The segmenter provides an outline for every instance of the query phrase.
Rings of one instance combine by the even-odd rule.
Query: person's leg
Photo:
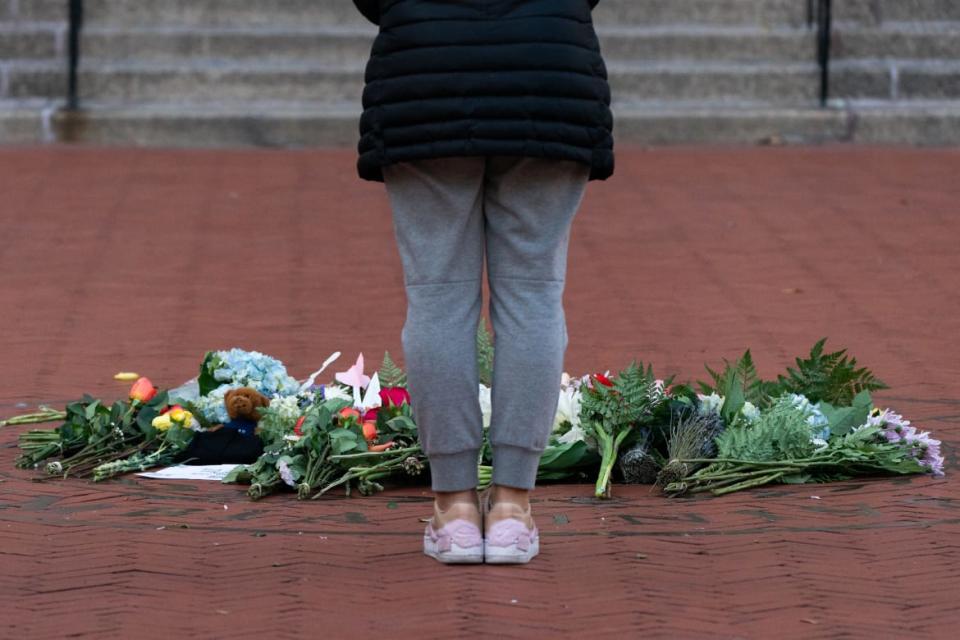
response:
[[[484,194],[487,266],[490,289],[490,312],[494,335],[494,365],[491,397],[492,411],[489,435],[493,453],[492,522],[511,513],[510,507],[498,511],[497,502],[516,505],[512,512],[529,512],[528,491],[534,487],[539,459],[547,443],[555,417],[564,355],[568,340],[562,298],[565,283],[570,227],[583,198],[589,176],[589,166],[572,161],[526,157],[495,157],[488,162]]]
[[[482,187],[485,164],[482,157],[451,157],[399,163],[385,166],[382,172],[393,215],[393,225],[404,272],[407,312],[401,336],[412,409],[418,428],[420,442],[429,460],[432,488],[436,493],[436,522],[441,525],[459,517],[479,521],[476,500],[478,454],[482,443],[482,417],[478,396],[479,381],[476,366],[476,334],[482,307],[483,235]]]

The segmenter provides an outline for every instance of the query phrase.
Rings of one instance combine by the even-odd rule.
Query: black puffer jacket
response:
[[[579,161],[591,167],[590,179],[607,179],[614,171],[610,89],[590,11],[600,0],[353,0],[360,11],[380,28],[366,66],[360,132],[358,170],[361,179],[383,181],[381,166],[395,162],[444,156],[509,155],[548,157]]]

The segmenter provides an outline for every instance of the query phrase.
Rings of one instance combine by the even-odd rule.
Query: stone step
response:
[[[197,58],[264,60],[286,58],[297,58],[332,64],[367,61],[374,33],[363,27],[340,26],[304,28],[238,27],[203,28],[189,27],[116,27],[92,26],[84,30],[82,48],[84,58],[111,60],[182,60],[184,64],[193,64]],[[765,61],[782,61],[812,60],[815,54],[815,34],[806,28],[782,28],[681,26],[677,27],[599,27],[601,46],[606,60],[675,59]]]
[[[164,0],[160,3],[141,0],[85,0],[86,24],[137,25],[142,26],[168,24],[215,26],[288,25],[294,26],[348,24],[353,25],[368,24],[348,0]],[[801,26],[806,20],[806,0],[603,0],[593,12],[597,24],[621,25],[686,24],[703,24]],[[16,6],[18,14],[9,18],[50,21],[66,19],[66,2],[62,0],[15,0],[0,0],[0,5]]]
[[[873,25],[900,21],[921,22],[954,21],[960,20],[960,3],[955,0],[839,0],[834,3],[834,18],[839,21],[853,21]]]
[[[369,25],[347,0],[166,0],[152,3],[139,0],[85,0],[86,24],[157,25],[161,24],[249,26],[253,25],[290,26],[346,24]],[[800,26],[807,21],[807,0],[602,0],[593,13],[596,24],[619,25],[696,24]],[[871,25],[894,21],[960,21],[960,3],[955,0],[842,0],[834,3],[834,16],[837,21],[850,20]],[[67,3],[63,0],[0,0],[0,21],[34,21],[66,23]]]
[[[37,98],[11,100],[7,99],[0,99],[0,145],[29,145],[51,141],[53,138],[44,127],[44,123],[50,123],[52,119],[52,113],[61,105],[53,100]]]
[[[58,141],[92,144],[153,145],[188,147],[268,146],[273,147],[356,146],[359,111],[353,104],[336,105],[320,110],[309,104],[299,106],[280,103],[148,105],[92,103],[80,114],[66,114],[51,104],[34,101],[0,102],[0,144],[17,144]],[[757,143],[815,143],[835,141],[899,144],[960,145],[960,104],[955,101],[838,101],[830,108],[776,108],[761,104],[679,103],[652,101],[625,105],[615,110],[615,134],[618,144]]]
[[[222,61],[185,67],[169,63],[94,61],[81,62],[78,79],[81,99],[129,100],[134,102],[221,101],[270,98],[277,100],[309,100],[317,103],[360,102],[363,88],[363,64],[335,66],[291,60],[273,61]],[[607,65],[614,101],[625,102],[647,99],[702,99],[757,100],[778,103],[804,104],[816,98],[818,69],[814,63],[750,64],[693,61],[669,62],[652,61],[640,63],[612,62]],[[8,95],[12,97],[61,95],[64,83],[63,64],[25,63],[8,68]]]
[[[308,65],[286,61],[275,64],[207,64],[188,69],[164,64],[111,64],[97,62],[92,68],[80,68],[80,99],[130,100],[136,102],[222,101],[270,98],[277,100],[309,100],[317,104],[361,101],[363,67]],[[641,64],[612,62],[608,66],[614,105],[644,100],[702,100],[755,101],[792,106],[809,104],[816,99],[820,74],[815,64],[766,64],[649,62]],[[831,67],[831,97],[857,99],[960,99],[960,62],[903,60],[886,60],[838,60]],[[61,60],[23,62],[6,69],[6,96],[14,98],[64,96],[67,76]]]
[[[807,23],[807,10],[805,0],[602,0],[593,11],[594,22],[598,25],[653,25],[674,24],[788,26],[798,27]]]
[[[832,46],[832,56],[833,60],[852,59],[933,59],[956,60],[960,59],[960,22],[919,23],[913,22],[889,22],[879,26],[871,27],[847,23],[838,23],[834,30]]]
[[[923,100],[960,99],[960,62],[948,61],[873,60],[836,61],[831,67],[830,80],[830,96],[838,98],[863,99]]]
[[[65,55],[65,50],[63,34],[64,30],[61,25],[43,25],[25,26],[15,25],[11,23],[0,23],[0,63],[4,64],[21,59],[45,59],[58,58]]]

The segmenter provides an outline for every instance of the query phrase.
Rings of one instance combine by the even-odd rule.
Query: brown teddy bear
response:
[[[236,429],[241,435],[254,435],[257,431],[257,424],[261,417],[259,408],[270,406],[270,399],[252,387],[241,387],[228,390],[224,397],[224,401],[230,420],[222,425],[217,425],[214,429],[222,427]]]

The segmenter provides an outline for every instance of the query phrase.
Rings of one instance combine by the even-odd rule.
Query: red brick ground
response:
[[[960,150],[828,148],[619,149],[616,176],[591,185],[573,231],[567,289],[570,373],[622,367],[634,357],[655,363],[657,373],[702,377],[702,365],[752,347],[763,375],[773,375],[821,336],[849,349],[893,387],[875,397],[946,440],[948,479],[889,479],[761,490],[718,499],[666,500],[645,487],[616,487],[614,501],[595,503],[587,485],[550,485],[537,489],[535,509],[543,532],[543,553],[529,567],[442,567],[420,554],[421,518],[429,513],[429,494],[420,487],[395,488],[377,497],[299,502],[287,495],[249,503],[240,486],[154,481],[130,476],[105,484],[51,481],[13,467],[17,427],[0,429],[0,636],[15,638],[106,637],[504,637],[838,638],[953,637],[960,561],[960,497],[955,488],[956,446],[960,441],[959,251]],[[400,360],[399,334],[405,302],[383,186],[356,179],[353,151],[178,151],[45,147],[0,150],[0,299],[4,361],[0,371],[0,417],[91,393],[113,399],[127,388],[111,379],[116,370],[134,370],[170,387],[194,375],[204,350],[240,346],[275,354],[301,377],[338,349],[348,362],[360,348],[373,363],[389,348]]]

